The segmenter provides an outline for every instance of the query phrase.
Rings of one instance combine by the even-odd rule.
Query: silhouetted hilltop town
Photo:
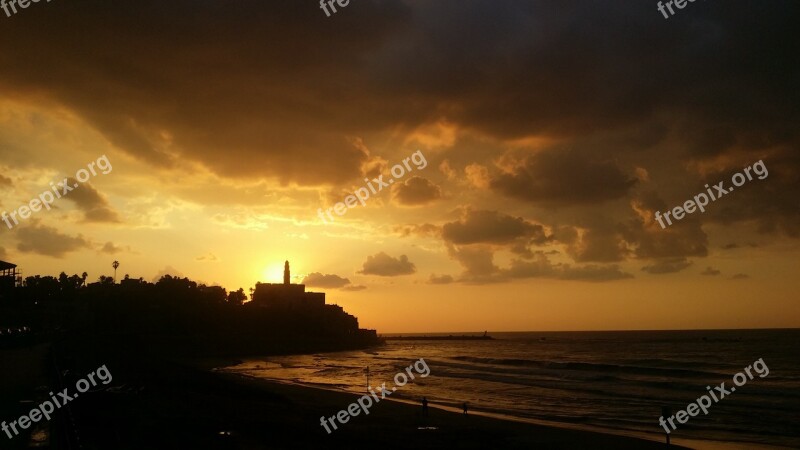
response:
[[[22,279],[13,263],[0,262],[0,345],[16,345],[29,341],[47,341],[58,335],[79,335],[83,338],[100,339],[123,347],[180,357],[222,357],[344,350],[369,347],[381,343],[375,330],[360,329],[357,318],[345,312],[341,306],[325,304],[325,293],[305,292],[305,285],[290,283],[289,262],[285,264],[284,283],[257,283],[249,303],[243,289],[229,292],[218,286],[206,286],[187,279],[166,275],[154,283],[126,276],[117,284],[112,277],[101,276],[98,282],[87,283],[87,275],[31,276]]]
[[[284,309],[304,309],[308,310],[325,306],[325,293],[305,292],[305,285],[301,284],[294,284],[290,283],[290,268],[289,261],[286,261],[284,267],[284,276],[283,283],[257,283],[254,292],[252,304],[257,306]]]

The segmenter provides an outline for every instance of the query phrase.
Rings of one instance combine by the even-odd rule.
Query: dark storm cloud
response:
[[[627,222],[623,228],[623,236],[628,243],[636,243],[635,256],[641,259],[680,258],[692,256],[697,257],[704,257],[708,255],[708,237],[701,227],[700,216],[696,215],[686,217],[674,225],[663,229],[656,223],[654,217],[655,211],[664,211],[668,208],[665,202],[653,192],[646,192],[637,196],[633,201],[634,205],[644,216]]]
[[[226,176],[274,176],[283,181],[310,184],[341,181],[359,175],[360,164],[369,158],[348,139],[361,131],[384,126],[390,116],[408,114],[365,91],[370,82],[362,58],[377,51],[409,18],[408,8],[395,2],[365,1],[331,21],[314,4],[287,0],[272,2],[243,1],[235,3],[184,1],[122,1],[111,4],[100,1],[49,4],[3,24],[0,37],[5,42],[26,42],[9,47],[1,56],[0,84],[21,94],[45,95],[73,109],[120,148],[155,165],[170,166],[178,155],[201,161]]]
[[[725,225],[751,221],[756,223],[760,232],[767,234],[784,234],[795,238],[800,237],[800,177],[800,157],[797,153],[798,143],[793,147],[763,159],[763,163],[768,170],[768,176],[762,180],[756,178],[737,188],[735,192],[725,196],[713,203],[709,209],[709,220]],[[716,180],[725,181],[725,187],[731,188],[731,176],[756,162],[756,157],[751,160],[744,160],[706,176],[713,184]]]
[[[3,22],[0,39],[8,43],[0,54],[0,87],[16,97],[55,102],[73,110],[121,149],[156,166],[171,166],[179,157],[198,161],[226,177],[274,177],[285,183],[343,185],[375,167],[375,154],[366,149],[395,130],[410,130],[445,119],[458,130],[499,142],[543,135],[559,142],[490,167],[506,146],[489,147],[484,161],[462,161],[487,167],[491,191],[533,206],[580,206],[639,198],[633,170],[640,167],[652,173],[653,188],[685,186],[687,197],[718,174],[687,171],[692,164],[708,163],[730,171],[763,157],[771,176],[724,199],[706,213],[664,231],[620,219],[618,224],[560,223],[585,230],[568,252],[579,262],[617,262],[627,258],[656,259],[706,255],[708,242],[702,224],[709,221],[724,225],[755,222],[761,232],[800,237],[800,159],[795,151],[800,144],[800,60],[796,56],[799,3],[791,1],[718,3],[701,2],[666,21],[651,3],[619,2],[485,0],[420,2],[362,0],[328,19],[314,2],[245,0],[238,2],[88,0],[80,2],[53,2]],[[515,255],[531,258],[527,243],[513,246]],[[89,220],[111,220],[101,209]],[[451,229],[448,238],[470,240]],[[455,161],[461,147],[443,156]]]
[[[794,1],[757,2],[744,0],[731,7],[704,3],[667,22],[650,3],[520,2],[513,0],[412,2],[365,0],[327,19],[314,2],[279,0],[274,2],[118,1],[94,1],[51,3],[5,22],[0,32],[3,42],[20,43],[3,47],[0,83],[18,93],[49,97],[73,109],[122,149],[154,164],[169,165],[175,155],[191,157],[228,176],[275,176],[284,181],[311,184],[352,179],[367,157],[347,139],[398,125],[413,126],[447,116],[455,124],[503,139],[544,133],[559,136],[636,127],[669,116],[669,126],[680,132],[691,155],[714,155],[739,145],[797,143],[798,102],[795,24],[800,6]]]
[[[798,130],[791,124],[798,119],[798,62],[793,49],[798,39],[793,30],[798,14],[798,4],[786,1],[767,4],[750,1],[726,6],[704,4],[676,19],[665,21],[651,3],[473,1],[450,1],[415,3],[415,32],[406,35],[408,41],[394,46],[392,57],[382,57],[381,85],[408,95],[434,97],[454,122],[499,138],[514,138],[537,134],[564,136],[607,132],[661,123],[636,141],[623,142],[616,152],[641,152],[643,143],[653,143],[672,135],[681,137],[687,153],[702,156],[718,154],[742,144],[797,142]]]
[[[505,173],[500,174],[491,180],[491,188],[507,196],[545,205],[559,205],[587,204],[624,197],[635,182],[631,176],[627,175],[611,161],[598,159],[595,155],[583,154],[569,150],[549,150],[525,157],[521,161],[509,162],[510,166]]]

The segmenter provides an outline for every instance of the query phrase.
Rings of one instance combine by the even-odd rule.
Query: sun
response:
[[[271,264],[265,268],[262,273],[265,278],[265,283],[281,283],[283,280],[284,267],[283,264]]]

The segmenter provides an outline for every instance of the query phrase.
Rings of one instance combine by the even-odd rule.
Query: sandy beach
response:
[[[114,379],[107,390],[85,393],[71,403],[69,412],[74,419],[74,430],[84,449],[219,449],[394,448],[503,449],[644,449],[667,448],[663,444],[634,438],[515,422],[446,411],[431,405],[427,420],[422,417],[420,406],[385,400],[372,406],[369,415],[359,415],[329,434],[320,425],[320,416],[333,416],[359,397],[352,394],[254,379],[232,374],[218,373],[196,365],[120,357],[103,356]],[[5,351],[4,362],[14,361],[19,372],[28,374],[13,381],[14,392],[29,392],[49,378],[40,371],[47,370],[45,351],[40,350],[26,358]],[[97,362],[97,357],[73,359],[71,370],[78,375]],[[51,448],[62,448],[65,440],[57,429],[62,417],[52,421]],[[29,436],[21,435],[11,442],[21,449]],[[14,420],[11,409],[3,420]]]
[[[372,448],[527,449],[534,448],[557,449],[645,449],[666,448],[664,444],[634,438],[514,422],[472,415],[467,416],[431,407],[427,420],[422,417],[420,406],[387,401],[372,406],[369,415],[358,415],[329,435],[320,424],[320,417],[334,415],[358,398],[352,394],[253,379],[231,374],[218,373],[182,364],[160,363],[145,370],[117,367],[114,381],[123,384],[134,394],[99,394],[76,403],[76,415],[87,436],[102,436],[107,448],[220,448],[243,449],[308,448]]]

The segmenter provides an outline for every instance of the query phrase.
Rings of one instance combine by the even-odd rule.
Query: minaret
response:
[[[284,284],[289,286],[290,282],[290,271],[288,259],[285,263],[284,272]]]

